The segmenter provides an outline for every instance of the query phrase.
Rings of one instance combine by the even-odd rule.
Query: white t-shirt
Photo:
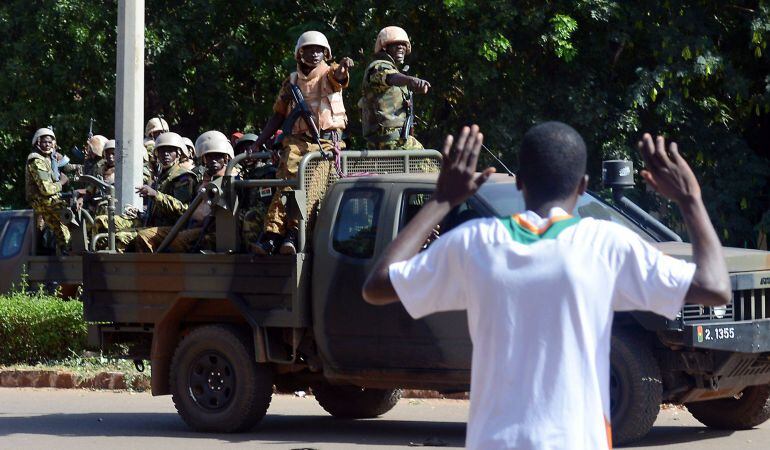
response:
[[[392,264],[389,269],[391,282],[408,313],[416,319],[440,311],[467,310],[470,334],[473,344],[470,412],[465,446],[472,449],[594,449],[608,448],[610,347],[613,311],[648,310],[673,319],[682,306],[696,266],[663,254],[628,229],[607,221],[571,218],[558,209],[545,222],[532,212],[506,219],[488,218],[469,221],[436,240],[429,249],[404,262]]]

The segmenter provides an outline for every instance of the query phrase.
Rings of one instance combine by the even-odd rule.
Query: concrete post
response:
[[[117,211],[119,215],[128,204],[141,208],[142,200],[135,192],[135,187],[142,184],[144,146],[143,145],[144,95],[144,27],[145,0],[118,0],[118,24],[117,47],[115,132],[116,136],[116,178]]]

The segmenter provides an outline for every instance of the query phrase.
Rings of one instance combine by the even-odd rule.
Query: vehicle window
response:
[[[488,183],[481,187],[479,194],[496,212],[501,217],[524,212],[525,208],[522,194],[516,188],[514,183],[498,183],[492,184]],[[655,241],[646,231],[614,209],[596,198],[592,194],[586,193],[578,199],[574,214],[580,217],[588,217],[615,222],[634,231],[644,239],[651,242]]]
[[[19,253],[23,244],[29,220],[24,217],[20,217],[16,218],[11,218],[8,222],[7,226],[0,249],[0,257],[5,258],[12,257]]]
[[[382,195],[382,191],[378,189],[351,189],[344,193],[336,218],[333,235],[333,249],[344,255],[356,258],[369,258],[373,255],[377,230],[378,218]]]
[[[399,229],[403,228],[416,215],[419,210],[432,196],[432,190],[405,190],[403,198]],[[442,221],[438,230],[441,234],[445,233],[466,221],[480,217],[482,216],[468,201],[453,209]]]
[[[610,221],[619,224],[632,230],[638,234],[645,240],[649,242],[655,242],[650,235],[633,222],[612,208],[593,197],[587,194],[585,194],[579,198],[575,210],[577,216],[584,217],[591,217],[597,219]]]

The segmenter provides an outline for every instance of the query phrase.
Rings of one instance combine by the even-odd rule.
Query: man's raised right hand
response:
[[[645,169],[639,173],[656,192],[678,204],[689,201],[701,199],[701,190],[698,182],[690,167],[678,152],[678,145],[674,142],[670,142],[667,149],[664,136],[657,136],[654,142],[650,133],[645,133],[638,143],[639,150],[645,162]]]

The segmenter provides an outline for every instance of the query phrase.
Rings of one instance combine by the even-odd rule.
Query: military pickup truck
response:
[[[180,415],[195,431],[234,432],[250,429],[265,416],[274,390],[289,391],[311,388],[321,406],[335,417],[360,418],[380,416],[396,405],[402,387],[454,392],[469,390],[471,347],[465,312],[446,312],[414,321],[399,303],[377,308],[364,302],[359,291],[377,256],[429,198],[435,186],[435,172],[439,152],[348,152],[342,160],[342,172],[361,175],[338,178],[333,172],[311,235],[304,232],[308,217],[305,199],[314,186],[310,175],[323,163],[317,153],[304,157],[296,184],[279,180],[239,181],[227,176],[195,199],[212,203],[216,220],[217,252],[212,254],[121,254],[89,251],[82,256],[82,272],[54,269],[56,258],[29,256],[29,213],[4,213],[0,226],[3,258],[23,254],[30,270],[72,276],[64,284],[82,280],[85,317],[91,324],[92,339],[106,351],[120,350],[121,357],[152,361],[152,395],[171,395]],[[752,250],[725,249],[734,294],[732,303],[723,307],[685,306],[673,321],[647,312],[618,313],[615,317],[611,353],[611,406],[613,434],[618,445],[645,435],[653,425],[662,402],[685,404],[697,419],[711,427],[729,429],[751,428],[770,418],[770,253]],[[294,190],[285,197],[289,211],[301,221],[298,255],[262,257],[236,253],[238,197],[246,190],[292,184]],[[611,205],[590,192],[581,197],[574,213],[623,224],[668,254],[686,259],[691,257],[691,247],[644,213],[627,207],[628,200],[618,194]],[[450,213],[441,225],[440,233],[476,217],[503,216],[522,211],[524,204],[511,175],[497,174],[473,197]]]

